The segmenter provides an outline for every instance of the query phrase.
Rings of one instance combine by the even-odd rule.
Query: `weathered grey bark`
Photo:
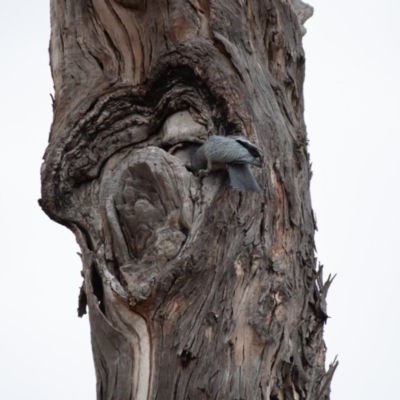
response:
[[[50,57],[55,88],[54,119],[42,171],[42,207],[49,217],[73,230],[82,250],[84,280],[79,301],[79,314],[83,316],[88,306],[99,399],[329,399],[329,385],[336,363],[325,373],[325,347],[322,336],[326,313],[326,292],[332,280],[322,283],[322,268],[317,271],[314,253],[314,222],[309,190],[311,176],[303,111],[304,53],[302,47],[303,22],[311,15],[312,9],[300,1],[262,0],[52,0]],[[263,188],[263,194],[232,192],[226,180],[226,171],[214,172],[202,181],[185,167],[190,151],[212,133],[223,135],[234,133],[249,137],[264,153],[264,168],[252,171]]]

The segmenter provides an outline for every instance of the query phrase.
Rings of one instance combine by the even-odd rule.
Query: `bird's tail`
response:
[[[230,183],[233,190],[242,191],[251,191],[260,193],[262,190],[257,182],[253,176],[247,164],[228,164],[228,171],[230,179]]]

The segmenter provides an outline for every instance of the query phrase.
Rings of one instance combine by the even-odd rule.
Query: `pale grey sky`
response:
[[[397,252],[400,246],[400,193],[399,189],[400,167],[399,147],[400,143],[399,115],[400,69],[399,43],[400,37],[400,2],[396,0],[370,1],[339,1],[314,2],[315,16],[306,23],[308,31],[304,41],[307,58],[307,70],[305,90],[306,116],[314,175],[311,188],[314,209],[317,215],[319,231],[316,236],[319,260],[325,265],[327,273],[337,273],[328,298],[328,310],[331,317],[326,327],[325,339],[328,347],[328,361],[339,353],[340,364],[333,382],[333,400],[399,400],[398,381],[400,350],[400,327],[399,296],[400,264]]]
[[[400,216],[398,183],[400,169],[398,116],[400,85],[399,73],[400,5],[399,0],[367,1],[311,1],[316,13],[306,24],[308,32],[304,39],[307,61],[305,92],[306,117],[314,175],[312,182],[313,205],[318,221],[317,247],[319,260],[325,265],[325,275],[337,273],[328,298],[329,319],[325,335],[329,363],[338,353],[340,364],[333,382],[331,400],[400,400],[398,389],[398,360],[400,356],[400,329],[399,294],[400,268],[398,255]],[[95,398],[95,382],[87,317],[78,320],[76,313],[81,264],[76,254],[79,250],[71,233],[48,219],[36,204],[40,194],[39,170],[52,118],[51,102],[52,84],[48,63],[49,11],[47,2],[22,1],[0,3],[0,86],[2,153],[0,161],[3,190],[0,203],[3,214],[0,245],[2,256],[0,302],[2,312],[0,328],[0,400],[86,400]]]

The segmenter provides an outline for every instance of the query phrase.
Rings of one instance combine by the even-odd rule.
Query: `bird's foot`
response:
[[[203,178],[207,176],[210,172],[210,170],[208,169],[204,170],[199,170],[198,174],[200,178]]]

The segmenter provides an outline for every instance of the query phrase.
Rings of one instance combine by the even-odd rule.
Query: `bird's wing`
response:
[[[261,167],[262,165],[261,161],[253,156],[248,149],[232,137],[210,136],[208,140],[204,144],[204,153],[210,163],[233,163],[242,164],[246,163]]]
[[[231,138],[233,139],[245,148],[253,157],[257,157],[261,158],[262,153],[260,148],[259,148],[248,140],[247,138],[240,136],[228,136],[226,137]]]

